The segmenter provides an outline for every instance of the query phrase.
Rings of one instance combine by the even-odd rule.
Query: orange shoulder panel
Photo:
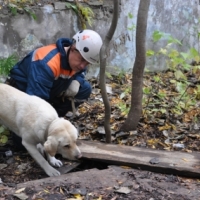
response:
[[[56,45],[54,44],[52,44],[47,46],[41,47],[35,50],[34,55],[33,61],[34,59],[34,61],[41,60],[52,50],[56,48]]]
[[[61,68],[61,57],[60,53],[57,53],[56,55],[49,60],[47,64],[51,69],[53,73],[55,78],[62,76],[64,78],[69,78],[75,74],[77,72],[73,71],[67,70]],[[43,60],[46,55],[51,51],[56,48],[56,45],[54,44],[46,46],[36,49],[33,56],[33,61],[42,60]]]
[[[51,44],[51,45],[46,46],[36,49],[33,56],[33,61],[42,60],[43,60],[46,55],[51,51],[56,48],[56,45],[55,44]],[[55,77],[58,77],[60,74],[60,53],[58,53],[53,57],[52,56],[51,60],[49,60],[47,64],[51,69],[52,70]]]
[[[61,57],[60,53],[57,53],[51,60],[50,59],[48,63],[47,63],[49,67],[50,67],[53,72],[55,77],[59,77],[61,68]]]

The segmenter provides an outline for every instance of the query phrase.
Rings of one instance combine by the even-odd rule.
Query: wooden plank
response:
[[[61,167],[57,168],[58,171],[62,174],[66,174],[76,168],[82,163],[80,162],[68,162],[68,165],[64,165]]]
[[[83,159],[90,159],[105,162],[109,164],[121,165],[128,166],[139,169],[145,170],[162,173],[178,175],[183,176],[200,178],[200,153],[198,152],[189,153],[176,151],[172,151],[156,150],[152,149],[135,147],[118,145],[112,144],[107,144],[93,141],[89,141],[79,140],[78,145],[83,155]],[[150,159],[157,158],[159,162],[156,164],[150,164]]]

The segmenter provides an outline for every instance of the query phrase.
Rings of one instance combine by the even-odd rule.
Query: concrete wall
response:
[[[55,2],[54,6],[49,4],[44,6],[39,5],[32,8],[36,14],[38,20],[34,20],[31,16],[24,13],[13,16],[6,9],[0,9],[0,57],[6,57],[13,53],[17,53],[21,57],[36,47],[42,45],[53,43],[60,37],[70,37],[79,30],[76,14],[70,9],[65,9],[65,2]],[[183,1],[181,0],[151,0],[151,2],[148,19],[147,36],[147,49],[158,49],[165,44],[164,40],[157,44],[152,43],[152,33],[156,30],[171,34],[174,37],[182,41],[183,45],[174,47],[181,51],[186,51],[192,47],[199,49],[198,29],[199,23],[199,0],[193,0]],[[120,0],[120,10],[117,28],[109,48],[107,60],[108,69],[118,68],[127,70],[133,67],[135,55],[135,30],[129,30],[129,28],[136,24],[137,10],[138,10],[139,0]],[[87,0],[88,4],[93,10],[95,14],[94,22],[92,27],[87,27],[97,31],[104,38],[110,26],[113,10],[111,0]],[[147,59],[147,66],[154,70],[154,69],[159,70],[165,67],[163,60],[156,60],[155,58]],[[127,17],[130,12],[134,16],[133,18]],[[95,71],[91,72],[96,75],[98,74],[98,69]]]

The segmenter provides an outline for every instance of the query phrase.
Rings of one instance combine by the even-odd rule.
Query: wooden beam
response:
[[[63,165],[63,166],[56,169],[62,174],[66,174],[76,168],[82,163],[80,162],[70,162],[66,165]]]
[[[200,178],[200,153],[197,152],[189,153],[177,151],[172,151],[156,150],[152,149],[135,147],[118,145],[112,144],[108,144],[92,141],[78,140],[78,145],[83,155],[83,159],[90,159],[108,163],[109,164],[128,166],[134,168],[156,172],[161,173],[171,174],[190,177]],[[155,164],[151,164],[152,159],[156,158]]]

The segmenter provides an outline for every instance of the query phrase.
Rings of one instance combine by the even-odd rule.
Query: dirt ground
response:
[[[193,179],[183,178],[171,175],[164,175],[136,169],[132,169],[125,167],[109,166],[99,163],[93,163],[95,168],[64,174],[59,177],[44,178],[47,177],[30,158],[26,154],[26,161],[30,162],[30,169],[27,168],[20,173],[19,172],[19,167],[15,164],[11,165],[7,168],[0,171],[0,175],[4,181],[0,188],[0,199],[45,199],[52,200],[57,199],[62,200],[67,199],[71,200],[76,199],[101,200],[112,200],[123,199],[132,200],[130,199],[139,200],[200,200],[200,181]],[[85,163],[84,167],[92,167],[91,163]],[[18,159],[22,159],[22,155],[18,157]],[[34,180],[36,181],[25,182],[29,180]],[[18,182],[22,184],[14,184]]]

